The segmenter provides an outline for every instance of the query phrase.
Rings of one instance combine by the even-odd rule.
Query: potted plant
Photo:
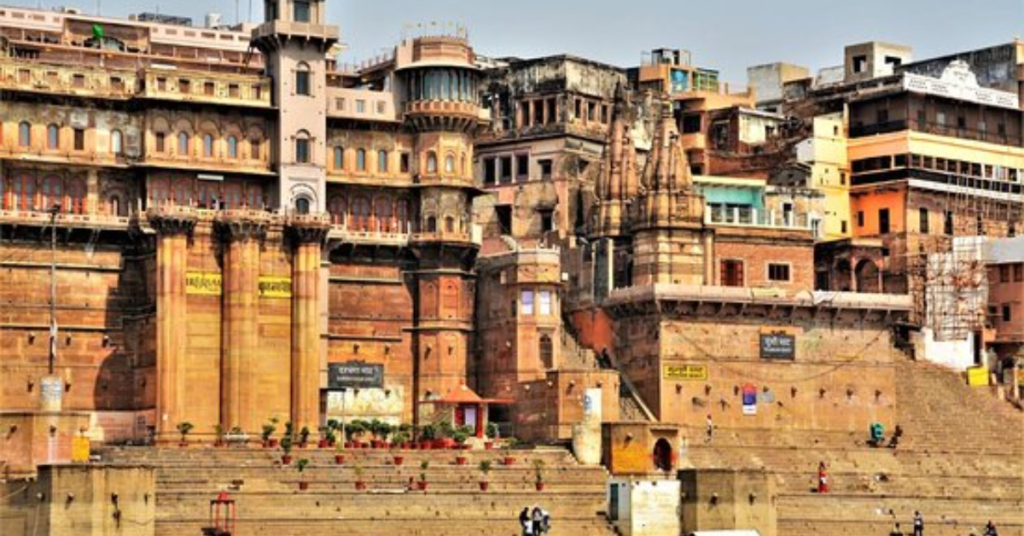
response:
[[[419,483],[418,481],[417,485],[419,490],[423,491],[427,491],[428,484],[426,476],[426,472],[429,467],[429,461],[423,460],[420,465],[421,470]]]
[[[299,490],[307,490],[309,482],[305,481],[304,474],[305,467],[310,463],[310,459],[302,458],[297,461],[296,467],[299,473]]]
[[[335,461],[336,465],[343,465],[345,460],[344,450],[345,448],[345,442],[336,442],[336,452],[334,456]]]
[[[399,453],[396,453],[395,450],[397,448],[407,440],[407,438],[402,431],[395,435],[394,439],[394,443],[392,445],[392,453],[393,461],[395,466],[399,466],[403,465],[404,461],[404,456]]]
[[[396,434],[400,434],[403,440],[400,443],[396,438],[393,442],[399,443],[400,448],[405,449],[410,448],[413,444],[412,426],[406,422],[397,427]]]
[[[427,450],[433,448],[433,442],[435,441],[437,432],[436,426],[432,424],[427,424],[421,428],[421,434],[420,449]]]
[[[380,422],[375,433],[379,439],[378,448],[388,448],[388,438],[392,435],[396,428],[386,422]]]
[[[356,448],[366,448],[365,442],[361,441],[361,436],[370,431],[370,423],[363,420],[355,419],[347,427],[354,429],[353,440],[353,446]]]
[[[452,438],[454,434],[455,429],[449,420],[443,420],[438,424],[437,437],[435,445],[436,448],[445,449],[450,448],[455,446],[455,442]]]
[[[224,446],[224,433],[223,426],[218,423],[213,426],[215,436],[214,447],[220,448]]]
[[[237,447],[244,447],[248,441],[248,436],[240,426],[235,426],[225,435],[226,442],[230,445]]]
[[[515,458],[511,456],[511,449],[515,447],[517,443],[516,438],[511,437],[506,440],[503,450],[503,464],[507,466],[513,465],[515,461]]]
[[[492,450],[494,444],[494,440],[498,437],[499,431],[497,424],[492,422],[488,422],[486,426],[486,431],[487,439],[484,444],[486,450]]]
[[[194,425],[188,421],[184,421],[177,424],[176,428],[180,435],[179,447],[188,447],[187,439],[187,435],[191,432],[194,427]]]
[[[281,459],[282,465],[290,465],[292,461],[292,457],[291,452],[293,447],[293,443],[291,435],[286,435],[280,439],[280,445],[283,452],[282,458]]]
[[[306,448],[308,444],[308,440],[311,432],[308,426],[303,426],[299,432],[300,442],[300,448]]]
[[[492,468],[492,462],[489,460],[482,460],[479,465],[479,469],[482,475],[482,479],[479,483],[480,489],[482,491],[487,491],[489,488],[489,484],[488,475]]]
[[[366,484],[363,480],[363,470],[362,466],[357,464],[354,469],[355,474],[356,478],[355,486],[357,490],[361,491],[366,489]]]
[[[545,486],[543,475],[544,460],[540,459],[535,459],[533,463],[535,471],[535,486],[537,491],[543,491]]]
[[[357,448],[355,441],[356,437],[363,432],[361,421],[355,420],[344,426],[344,432],[346,444],[345,445],[346,448]]]
[[[457,446],[461,449],[462,445],[463,447],[468,438],[467,434],[464,430],[460,429],[454,432],[454,437],[453,438]],[[466,454],[460,451],[456,456],[456,465],[465,465],[467,460]]]
[[[272,435],[276,432],[277,428],[278,419],[273,416],[262,428],[261,437],[264,448],[275,448],[277,445],[277,439],[272,438]]]

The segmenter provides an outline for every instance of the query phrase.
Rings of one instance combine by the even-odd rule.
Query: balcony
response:
[[[56,216],[55,222],[58,227],[69,228],[103,229],[114,230],[127,230],[131,221],[130,217],[96,213],[86,214],[61,213]],[[0,210],[0,224],[36,226],[45,227],[49,226],[52,216],[48,211],[25,210],[11,210]]]
[[[5,59],[0,62],[0,84],[4,89],[36,93],[55,94],[122,100],[130,99],[136,94],[137,74],[133,71],[105,69],[92,69],[81,67],[42,65]]]
[[[705,225],[719,226],[742,227],[789,230],[809,231],[814,230],[814,219],[805,214],[796,214],[791,212],[783,214],[779,214],[774,211],[765,211],[749,207],[737,207],[729,208],[718,205],[711,205],[704,213],[704,221]]]
[[[272,79],[268,77],[243,75],[221,74],[206,72],[148,69],[141,72],[144,83],[138,97],[148,99],[206,103],[220,105],[266,108],[271,108]]]
[[[859,138],[908,130],[928,134],[965,140],[970,140],[988,143],[1018,147],[1022,147],[1022,136],[976,129],[928,121],[923,122],[915,120],[895,120],[885,122],[862,125],[854,125],[849,128],[849,138]]]

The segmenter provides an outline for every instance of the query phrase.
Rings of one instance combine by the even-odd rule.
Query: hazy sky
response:
[[[842,63],[842,46],[872,39],[912,45],[917,59],[1008,42],[1016,36],[1024,37],[1024,0],[742,0],[328,0],[328,21],[339,26],[349,50],[341,61],[352,62],[373,55],[395,44],[407,24],[453,22],[468,27],[472,44],[482,55],[527,57],[569,53],[625,67],[639,64],[641,51],[662,47],[689,49],[696,65],[723,71],[723,79],[744,85],[746,66],[787,60],[816,69]],[[124,16],[131,12],[152,11],[190,16],[200,25],[207,10],[221,13],[226,24],[235,22],[236,0],[101,0],[103,15]],[[50,8],[59,5],[75,6],[93,14],[97,8],[97,0],[0,0],[2,4]],[[262,18],[262,0],[252,0],[253,18]],[[247,15],[251,0],[237,0],[243,20]]]

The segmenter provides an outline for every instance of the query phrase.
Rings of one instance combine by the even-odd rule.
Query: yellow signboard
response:
[[[90,454],[90,440],[88,437],[80,436],[72,437],[71,446],[71,462],[88,462]]]
[[[709,377],[708,365],[664,365],[664,379],[669,380],[696,381],[706,381]]]
[[[220,296],[222,292],[222,275],[219,273],[195,272],[188,272],[186,275],[186,294],[193,295]]]
[[[261,276],[258,283],[259,287],[259,296],[265,298],[290,298],[292,295],[292,281],[290,277],[267,276]]]

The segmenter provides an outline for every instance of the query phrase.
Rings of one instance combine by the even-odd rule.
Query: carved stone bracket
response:
[[[302,215],[290,215],[287,222],[287,228],[289,236],[297,243],[310,243],[323,244],[331,227],[330,217],[326,214],[306,214]]]
[[[194,229],[198,221],[198,215],[195,210],[190,207],[172,206],[154,208],[149,210],[146,215],[149,223],[159,234],[164,235],[190,234]]]
[[[253,239],[262,240],[265,236],[273,216],[267,212],[254,210],[230,210],[219,213],[216,226],[226,239],[236,241],[244,241]]]

